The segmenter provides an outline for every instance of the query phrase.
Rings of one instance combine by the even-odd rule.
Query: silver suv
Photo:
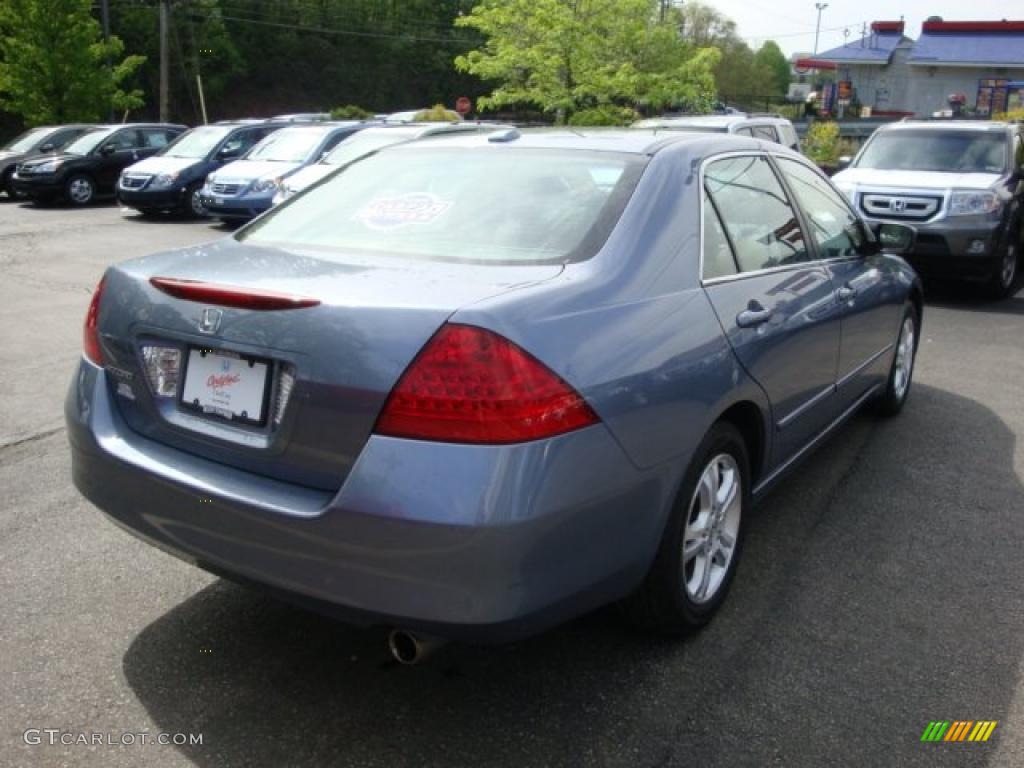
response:
[[[791,121],[776,114],[758,114],[734,113],[723,115],[666,116],[642,120],[635,123],[630,127],[640,128],[679,131],[728,133],[777,143],[799,152],[800,145],[797,133]]]
[[[853,160],[840,160],[846,167],[832,178],[835,184],[869,220],[897,222],[914,226],[918,232],[914,253],[907,258],[921,274],[985,281],[994,297],[1008,296],[1014,289],[1021,246],[1021,220],[1024,197],[1024,134],[1019,123],[946,120],[942,121],[905,121],[878,128]]]

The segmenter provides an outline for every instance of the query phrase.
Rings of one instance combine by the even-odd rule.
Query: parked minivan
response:
[[[250,150],[242,159],[229,164],[209,175],[202,191],[202,203],[208,215],[227,220],[253,218],[271,207],[273,197],[283,179],[323,157],[339,143],[368,124],[360,122],[342,122],[293,125],[273,133]]]
[[[288,124],[283,122],[225,121],[197,127],[185,133],[154,156],[132,165],[122,171],[117,187],[117,198],[123,204],[146,214],[172,210],[201,217],[205,212],[202,202],[202,188],[208,174],[228,163],[238,159],[263,139]]]
[[[129,165],[154,154],[170,143],[186,130],[186,126],[163,123],[141,123],[98,126],[84,133],[65,147],[61,153],[28,160],[18,165],[13,180],[16,192],[27,195],[35,202],[47,201],[59,197],[74,205],[86,205],[100,196],[113,194],[121,171]]]

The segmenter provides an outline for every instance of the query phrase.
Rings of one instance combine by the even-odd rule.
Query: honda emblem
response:
[[[906,200],[894,198],[889,200],[889,208],[891,212],[896,213],[901,213],[905,211],[906,207]]]
[[[216,333],[219,327],[223,313],[220,309],[207,307],[203,309],[200,315],[198,326],[200,332],[208,334]]]

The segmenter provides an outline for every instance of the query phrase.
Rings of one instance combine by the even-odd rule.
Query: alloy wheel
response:
[[[910,384],[914,362],[915,332],[914,319],[908,316],[904,318],[898,342],[893,373],[893,392],[898,400],[902,400],[906,394]]]
[[[714,457],[704,468],[691,502],[683,543],[683,575],[687,597],[695,603],[705,603],[713,599],[725,582],[737,545],[743,499],[742,476],[736,461],[730,454],[722,453]]]
[[[91,201],[94,191],[92,183],[88,179],[81,177],[76,177],[69,182],[68,187],[68,194],[72,201],[77,204],[85,204]]]
[[[1017,254],[1015,244],[1009,244],[1006,249],[1001,268],[1000,280],[1002,287],[1007,289],[1011,287],[1016,276],[1017,266]]]
[[[191,193],[189,197],[189,201],[191,212],[195,217],[201,217],[205,216],[206,212],[205,208],[202,202],[202,192],[201,187],[196,187]]]

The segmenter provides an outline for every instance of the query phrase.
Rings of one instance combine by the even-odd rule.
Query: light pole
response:
[[[828,7],[828,3],[816,2],[815,6],[817,10],[817,21],[815,37],[814,54],[818,53],[821,18],[822,11]]]

